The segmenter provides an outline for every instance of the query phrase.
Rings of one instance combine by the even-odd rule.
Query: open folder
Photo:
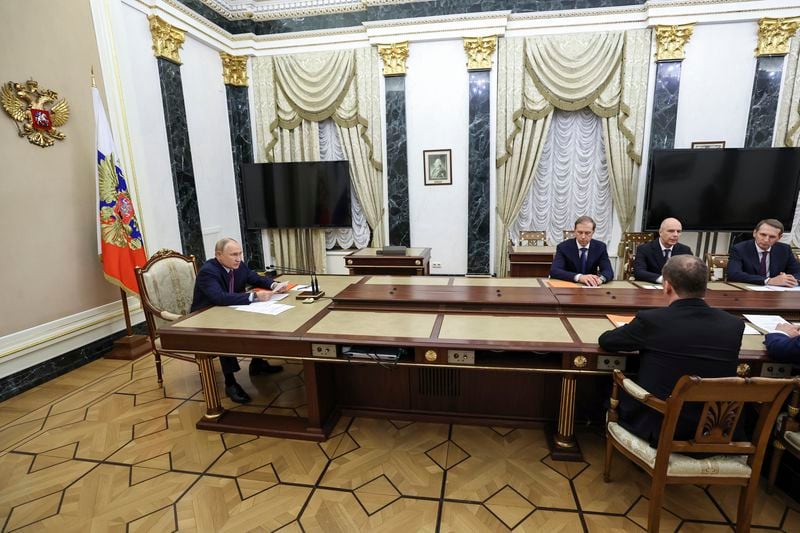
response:
[[[615,327],[619,327],[625,325],[629,323],[634,319],[634,315],[622,315],[606,314],[607,318],[613,323]]]
[[[567,281],[554,279],[550,279],[546,281],[550,287],[557,288],[575,288],[580,286],[574,282]]]

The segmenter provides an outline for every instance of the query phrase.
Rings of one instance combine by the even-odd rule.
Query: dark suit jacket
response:
[[[600,347],[607,351],[638,351],[640,364],[637,383],[652,394],[662,400],[669,396],[679,378],[685,374],[709,378],[735,376],[745,322],[724,311],[709,307],[704,300],[694,298],[675,301],[669,307],[639,311],[630,324],[603,333],[599,339]],[[620,424],[631,432],[648,441],[652,447],[657,447],[662,419],[660,414],[623,393],[619,404]],[[676,439],[692,438],[701,413],[702,405],[690,404],[684,406],[676,430]]]
[[[577,240],[573,238],[562,242],[557,247],[550,273],[551,278],[569,281],[574,281],[575,276],[580,272],[580,255]],[[592,239],[589,245],[587,260],[587,273],[597,273],[605,277],[607,281],[613,280],[614,274],[607,252],[605,243]]]
[[[634,261],[634,278],[639,281],[655,282],[661,275],[662,268],[666,262],[664,258],[660,243],[660,239],[657,238],[648,243],[640,245],[637,249]],[[692,255],[691,248],[677,242],[672,248],[671,255]]]
[[[764,277],[759,274],[760,258],[753,240],[747,240],[732,247],[729,259],[727,274],[728,281],[750,283],[764,286]],[[782,243],[775,243],[770,250],[769,261],[769,277],[774,277],[782,272],[792,275],[800,280],[800,266],[789,245]]]
[[[800,364],[800,336],[790,337],[781,333],[770,333],[765,336],[764,344],[766,345],[768,356],[775,361],[782,362]]]
[[[234,270],[234,293],[228,293],[228,275],[226,271],[216,258],[212,258],[203,265],[198,272],[196,280],[191,311],[213,306],[247,305],[250,303],[249,296],[245,291],[247,285],[269,289],[273,282],[273,278],[261,276],[252,271],[242,262],[238,269]]]

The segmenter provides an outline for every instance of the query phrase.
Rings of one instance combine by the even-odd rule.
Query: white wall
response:
[[[152,40],[146,15],[140,11],[121,3],[111,3],[113,40],[117,48],[117,63],[121,79],[120,85],[129,128],[130,144],[134,157],[132,162],[126,162],[129,168],[134,168],[140,221],[142,223],[146,250],[150,255],[163,247],[181,251],[181,244],[172,178],[157,63],[152,51]],[[128,179],[132,182],[134,172],[128,172]]]
[[[181,52],[181,73],[197,195],[205,248],[206,258],[213,257],[215,241],[223,237],[232,237],[241,241],[239,225],[225,86],[223,82],[221,60],[218,52],[188,35]]]
[[[466,69],[466,56],[461,39],[435,42],[410,43],[407,63],[406,95],[410,232],[412,247],[431,247],[431,262],[442,262],[442,269],[432,269],[432,274],[465,274],[467,265],[468,136],[469,101],[468,96],[468,73]],[[425,186],[423,174],[423,150],[452,149],[453,184],[448,186]]]
[[[697,25],[692,36],[685,49],[686,55],[682,67],[676,127],[675,148],[690,148],[693,141],[709,141],[726,140],[726,147],[742,147],[744,142],[756,63],[754,53],[757,43],[757,23],[752,21],[741,23]]]

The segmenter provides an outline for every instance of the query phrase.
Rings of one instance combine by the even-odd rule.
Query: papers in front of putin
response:
[[[278,303],[275,301],[269,300],[271,301],[258,302],[254,302],[248,305],[231,306],[234,310],[273,315],[277,315],[293,308],[293,306]],[[280,295],[285,297],[287,295]]]

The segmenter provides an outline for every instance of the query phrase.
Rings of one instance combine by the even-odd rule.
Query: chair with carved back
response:
[[[521,231],[520,233],[519,246],[547,246],[546,235],[546,231]]]
[[[562,230],[563,234],[563,240],[566,240],[575,238],[575,230],[573,229],[566,229]]]
[[[185,256],[174,251],[166,249],[161,249],[150,257],[143,267],[136,267],[135,272],[142,305],[148,328],[148,332],[154,355],[159,386],[163,383],[161,355],[196,363],[193,357],[162,350],[158,333],[158,328],[176,320],[189,313],[192,301],[197,269],[194,256]]]
[[[719,254],[707,253],[705,259],[706,264],[708,268],[708,281],[727,281],[727,271],[729,258],[729,254]],[[721,277],[716,276],[715,272],[716,268],[721,270]]]
[[[774,486],[781,460],[785,451],[789,451],[794,457],[800,458],[800,420],[797,419],[800,412],[800,389],[795,388],[787,409],[787,413],[780,418],[776,430],[776,436],[773,442],[773,451],[768,476],[768,492],[771,492]]]
[[[652,241],[654,237],[653,233],[649,232],[624,232],[621,242],[621,251],[620,255],[623,260],[623,279],[628,280],[633,278],[633,271],[635,256],[638,246]]]
[[[728,377],[724,378],[702,379],[696,376],[683,376],[676,384],[670,396],[665,400],[660,400],[623,375],[619,370],[615,370],[606,430],[607,439],[603,480],[610,481],[610,471],[614,448],[651,476],[647,529],[651,532],[658,532],[664,491],[667,484],[736,485],[740,486],[736,530],[741,533],[749,531],[755,497],[764,456],[777,415],[784,402],[798,381],[785,379]],[[661,413],[663,417],[657,450],[650,447],[648,442],[629,432],[620,425],[617,411],[619,387],[646,407]],[[692,439],[678,441],[674,434],[684,403],[702,404],[703,408]],[[734,441],[734,430],[746,404],[751,404],[758,415],[754,431],[750,440]],[[711,454],[701,460],[685,454]]]

